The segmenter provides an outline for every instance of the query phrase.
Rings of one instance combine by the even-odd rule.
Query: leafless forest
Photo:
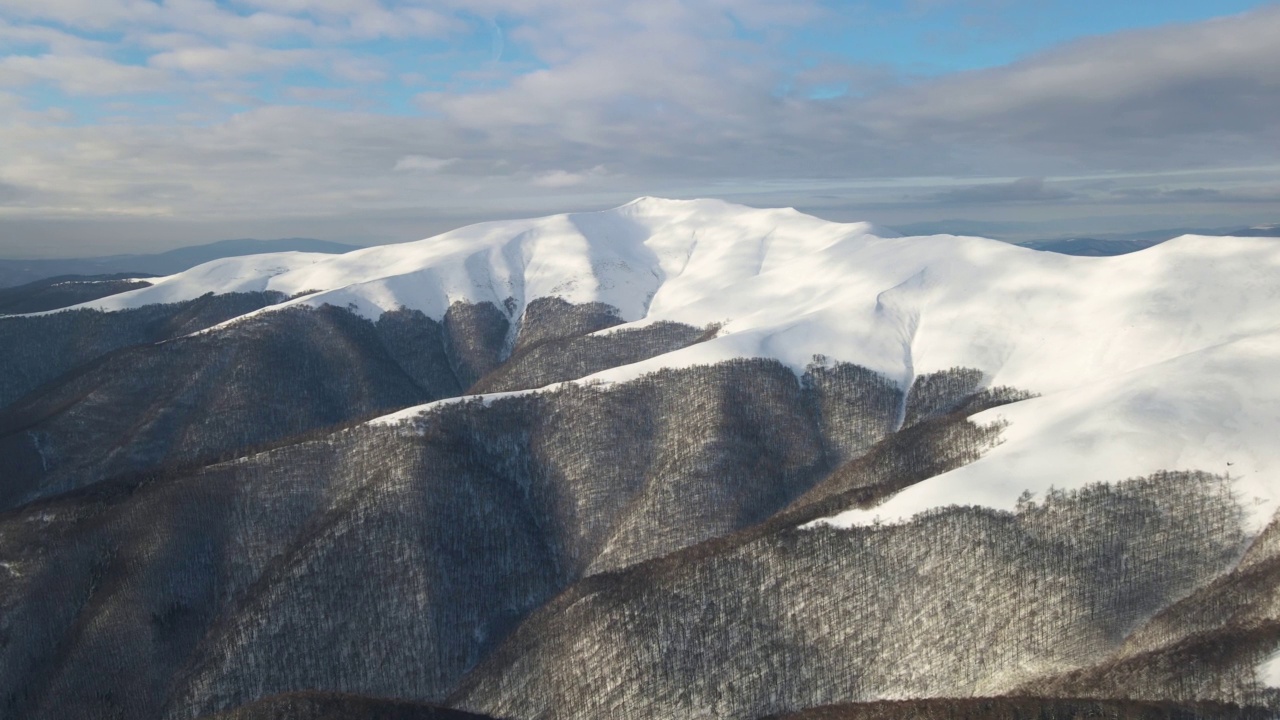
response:
[[[518,318],[509,306],[455,304],[440,322],[405,310],[369,322],[345,307],[298,308],[213,326],[281,298],[246,293],[113,313],[78,311],[0,319],[0,717],[61,719],[571,718],[1020,719],[1269,717],[1280,705],[1254,674],[1280,643],[1280,524],[1250,538],[1225,477],[1182,469],[1025,498],[1013,512],[959,506],[936,509],[904,524],[839,529],[810,522],[851,508],[868,507],[914,483],[972,462],[1001,441],[1002,423],[977,424],[971,414],[1030,396],[1022,388],[986,387],[982,373],[962,367],[916,378],[909,389],[863,368],[818,356],[801,376],[774,360],[743,360],[661,371],[618,385],[566,384],[535,393],[448,402],[396,425],[364,421],[405,407],[469,395],[541,388],[699,343],[720,329],[667,323],[604,333],[622,322],[611,307],[537,300]]]

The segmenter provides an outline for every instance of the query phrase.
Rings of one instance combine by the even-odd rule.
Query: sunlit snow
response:
[[[1012,508],[1019,494],[1186,468],[1231,474],[1256,527],[1272,515],[1278,494],[1273,474],[1280,466],[1280,372],[1280,240],[1185,236],[1134,254],[1102,258],[1065,256],[968,236],[895,237],[868,224],[831,223],[787,209],[754,209],[713,200],[680,201],[643,198],[613,210],[475,225],[416,242],[364,249],[343,255],[285,253],[215,261],[136,290],[82,305],[108,310],[193,298],[208,292],[274,290],[288,295],[319,291],[258,312],[294,305],[337,304],[369,317],[405,306],[439,319],[453,301],[511,303],[513,318],[534,298],[554,296],[576,303],[602,301],[618,308],[629,327],[665,320],[722,327],[715,339],[639,363],[606,371],[583,380],[621,382],[663,367],[678,367],[742,357],[773,357],[800,371],[818,355],[875,369],[907,387],[917,375],[958,366],[981,369],[989,382],[1039,393],[1042,397],[989,411],[976,421],[1008,420],[1003,443],[969,466],[917,484],[873,510],[848,512],[822,522],[840,525],[905,519],[926,508],[955,503]],[[414,407],[394,415],[398,420],[425,411]]]

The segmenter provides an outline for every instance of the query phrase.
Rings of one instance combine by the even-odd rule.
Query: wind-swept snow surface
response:
[[[761,210],[710,200],[678,201],[643,198],[613,210],[475,225],[417,242],[364,249],[338,256],[290,253],[217,261],[156,282],[154,286],[88,303],[85,307],[116,309],[236,290],[271,290],[298,297],[262,312],[294,304],[343,306],[371,318],[403,306],[439,319],[452,302],[491,302],[516,320],[534,298],[559,297],[572,303],[601,302],[616,307],[626,323],[603,333],[665,320],[697,326],[722,325],[713,340],[590,377],[595,381],[623,381],[653,370],[745,357],[771,357],[801,369],[819,355],[868,367],[908,387],[916,376],[957,366],[980,369],[989,385],[1010,385],[1042,397],[987,412],[976,420],[1008,419],[1005,442],[980,461],[914,486],[876,509],[846,513],[828,521],[837,524],[903,519],[930,507],[954,503],[1012,507],[1020,493],[1189,468],[1231,474],[1259,523],[1274,511],[1280,455],[1280,376],[1280,241],[1268,238],[1182,237],[1134,254],[1103,258],[1063,256],[969,236],[891,237],[868,224],[834,224],[790,210]]]

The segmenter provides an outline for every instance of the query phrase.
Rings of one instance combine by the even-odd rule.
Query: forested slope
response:
[[[695,546],[762,522],[857,456],[901,451],[890,440],[903,397],[890,382],[852,366],[814,366],[802,380],[776,362],[759,360],[669,371],[606,389],[569,385],[542,393],[446,404],[409,422],[361,425],[200,470],[138,475],[103,482],[10,512],[0,523],[4,566],[11,570],[2,587],[8,707],[29,717],[57,717],[71,709],[86,716],[184,717],[227,708],[273,693],[309,688],[438,701],[529,613],[578,578]],[[978,432],[969,444],[912,445],[918,461],[967,457],[995,438]]]
[[[131,346],[156,343],[191,333],[283,300],[284,296],[274,293],[236,293],[203,297],[176,303],[150,305],[118,312],[105,312],[89,309],[82,309],[45,315],[0,317],[0,409],[55,378],[115,350]]]
[[[235,456],[257,445],[439,399],[459,396],[470,387],[511,390],[535,388],[679,349],[699,340],[705,331],[672,323],[596,337],[587,334],[618,322],[615,309],[548,301],[534,303],[516,331],[514,351],[508,344],[514,321],[492,304],[454,304],[439,323],[418,311],[387,312],[372,322],[342,308],[299,306],[257,315],[223,327],[173,338],[178,307],[155,306],[109,314],[84,310],[11,320],[33,358],[56,351],[38,347],[69,337],[83,338],[63,361],[82,363],[0,411],[0,449],[9,468],[0,492],[0,507],[9,507],[121,474]],[[103,339],[95,343],[84,325],[97,321],[103,326]],[[191,331],[194,319],[175,326]],[[133,340],[131,347],[110,348]]]
[[[60,312],[0,318],[0,717],[45,719],[456,717],[460,711],[510,719],[846,717],[861,718],[1252,718],[1280,713],[1279,445],[1280,245],[1255,238],[1181,238],[1117,258],[1076,258],[967,237],[896,238],[865,223],[833,224],[792,211],[646,198],[609,211],[480,224],[416,242],[330,255],[291,253],[222,259]]]

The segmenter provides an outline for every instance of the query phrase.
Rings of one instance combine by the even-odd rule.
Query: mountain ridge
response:
[[[0,505],[0,708],[18,716],[181,720],[244,706],[249,713],[290,707],[246,702],[306,690],[413,701],[520,719],[716,715],[744,720],[822,705],[913,697],[923,712],[988,706],[926,700],[1012,693],[1172,701],[1171,714],[1201,703],[1274,704],[1276,536],[1275,418],[1280,416],[1280,255],[1271,241],[1188,237],[1118,258],[1071,258],[971,237],[882,238],[871,224],[831,224],[794,211],[648,198],[609,211],[482,224],[421,241],[333,256],[293,253],[216,261],[74,309],[0,319],[5,406],[0,408],[0,453],[9,464]],[[1079,706],[1046,698],[1037,707],[1050,714]],[[1018,714],[1028,707],[1011,700],[991,711]],[[1133,682],[1107,684],[1113,668]]]
[[[601,337],[662,322],[719,329],[705,341],[640,361],[574,378],[572,382],[617,383],[659,370],[755,357],[776,358],[800,373],[820,354],[895,378],[904,389],[920,376],[958,366],[978,369],[985,385],[1005,385],[1048,396],[1036,402],[1042,425],[1101,441],[1106,462],[1062,457],[1084,482],[1110,479],[1129,445],[1100,437],[1117,433],[1067,429],[1083,409],[1055,400],[1100,383],[1119,393],[1129,383],[1162,384],[1189,397],[1207,392],[1206,366],[1221,387],[1224,367],[1260,353],[1279,362],[1280,298],[1276,280],[1280,248],[1272,239],[1183,236],[1139,252],[1108,258],[1074,257],[1025,249],[999,241],[963,236],[892,237],[868,223],[832,223],[789,209],[756,209],[713,200],[672,200],[644,197],[610,210],[476,224],[417,242],[368,248],[339,256],[289,253],[215,261],[142,288],[77,306],[110,310],[219,292],[278,292],[293,298],[199,332],[208,333],[291,307],[339,306],[373,321],[387,311],[408,309],[438,320],[456,303],[490,303],[506,316],[509,347],[531,302],[543,297],[615,307],[620,323],[595,331]],[[1260,528],[1277,505],[1266,476],[1280,465],[1280,451],[1268,450],[1256,435],[1182,458],[1181,452],[1145,453],[1145,461],[1120,463],[1132,477],[1171,468],[1216,469],[1244,457],[1250,464],[1241,474],[1251,497],[1261,498],[1252,523]],[[1173,433],[1209,435],[1224,422],[1258,425],[1280,402],[1280,387],[1261,382],[1252,397],[1230,384],[1235,401]],[[905,518],[930,506],[921,488],[886,509],[887,517]],[[1010,509],[1021,488],[988,493],[986,503]],[[995,482],[982,470],[997,456],[966,471],[980,487]],[[1046,489],[1059,469],[1041,464],[1036,488]],[[1035,457],[1055,442],[1049,433],[1035,440]],[[1196,364],[1195,353],[1217,347],[1208,365]],[[1145,423],[1130,407],[1127,423]],[[1066,416],[1052,422],[1044,407]]]
[[[105,274],[170,275],[219,258],[250,255],[264,252],[303,251],[330,253],[348,252],[361,246],[306,238],[283,238],[267,240],[247,239],[222,240],[201,245],[189,246],[152,254],[128,254],[86,258],[48,259],[0,259],[0,288],[22,285],[61,275],[101,275]]]

